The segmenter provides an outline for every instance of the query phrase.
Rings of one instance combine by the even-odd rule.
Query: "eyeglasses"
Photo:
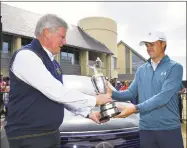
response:
[[[63,40],[67,39],[66,38],[66,36],[62,36],[57,32],[56,32],[61,38]]]

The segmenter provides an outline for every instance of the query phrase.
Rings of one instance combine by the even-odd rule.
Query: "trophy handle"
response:
[[[103,79],[103,84],[105,84],[104,87],[105,95],[107,92],[106,81],[104,75],[103,77],[102,81]]]
[[[96,93],[98,95],[99,94],[97,86],[95,84],[93,79],[94,79],[92,75],[91,80],[93,85]]]

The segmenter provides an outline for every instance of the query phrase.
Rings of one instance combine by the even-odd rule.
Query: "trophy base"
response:
[[[101,122],[105,120],[107,120],[115,116],[116,116],[122,112],[115,112],[117,113],[113,113],[113,114],[101,117],[99,121]]]

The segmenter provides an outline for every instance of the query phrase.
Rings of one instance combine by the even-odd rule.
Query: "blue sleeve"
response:
[[[135,77],[128,89],[124,91],[113,91],[112,94],[112,99],[114,99],[114,100],[123,102],[133,100],[131,99],[135,99],[138,93],[138,79],[139,75],[138,77],[139,70],[138,69],[135,75]]]
[[[161,92],[156,95],[155,95],[148,100],[147,100],[144,102],[137,105],[139,106],[137,106],[140,112],[140,113],[150,111],[161,107],[165,105],[169,102],[173,95],[175,95],[178,90],[179,90],[182,80],[183,71],[183,67],[179,64],[175,64],[171,69],[167,77],[162,86]]]

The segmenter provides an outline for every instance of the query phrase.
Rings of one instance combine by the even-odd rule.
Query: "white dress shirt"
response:
[[[41,92],[48,98],[59,103],[65,104],[65,108],[74,113],[78,115],[80,115],[86,117],[90,111],[96,104],[96,97],[87,95],[80,92],[79,91],[66,88],[62,83],[52,76],[50,72],[47,69],[40,58],[33,52],[29,50],[22,50],[18,52],[12,65],[11,70],[18,78],[26,83],[31,86],[35,88]],[[47,50],[47,49],[43,47],[52,61],[54,60],[54,55]]]
[[[152,66],[154,71],[155,71],[160,61],[156,63],[151,59],[151,64]]]

